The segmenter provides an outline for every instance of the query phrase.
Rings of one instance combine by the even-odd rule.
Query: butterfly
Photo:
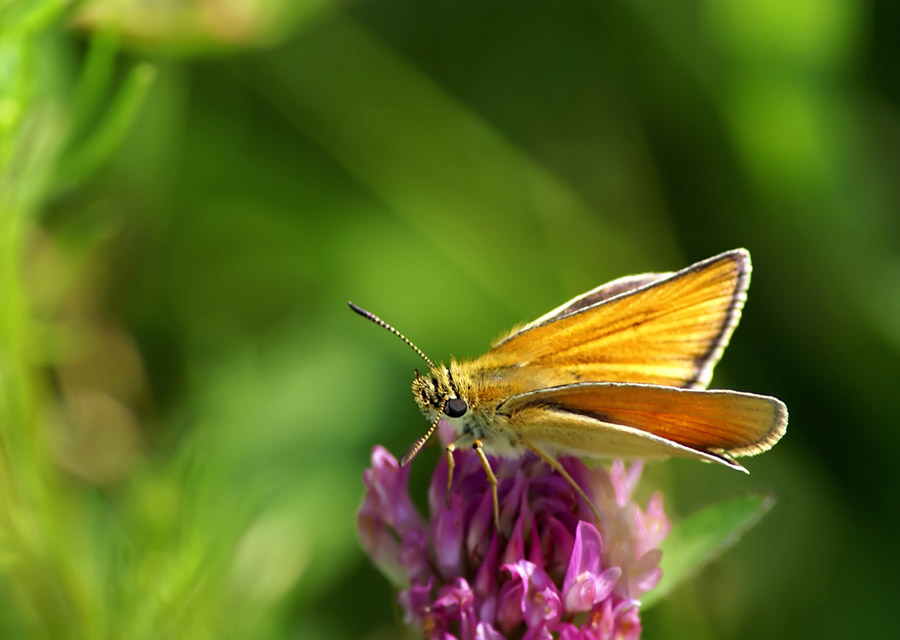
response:
[[[401,338],[427,362],[430,371],[415,374],[411,392],[431,425],[400,460],[407,465],[429,439],[442,419],[455,427],[458,437],[445,448],[449,464],[448,497],[453,473],[453,450],[474,447],[491,482],[495,525],[499,528],[497,481],[485,453],[515,458],[531,451],[560,473],[597,514],[589,498],[556,458],[563,455],[603,458],[641,458],[688,457],[747,471],[733,458],[754,455],[770,449],[786,432],[788,415],[785,405],[774,397],[728,390],[707,390],[713,371],[739,321],[750,279],[751,265],[748,251],[736,248],[673,273],[650,273],[621,277],[581,295],[501,337],[481,358],[436,365],[402,333],[371,313],[349,302],[351,309]]]

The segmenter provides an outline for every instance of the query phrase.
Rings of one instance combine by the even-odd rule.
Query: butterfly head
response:
[[[434,432],[442,417],[453,419],[462,417],[468,413],[469,407],[465,399],[460,394],[449,368],[435,365],[420,349],[400,332],[377,316],[350,302],[349,306],[353,311],[397,336],[420,356],[429,366],[429,373],[421,376],[417,370],[412,387],[414,398],[422,411],[431,423],[427,432],[414,443],[400,461],[401,466],[407,464],[418,452]]]
[[[466,414],[469,409],[467,402],[460,394],[450,370],[446,367],[433,367],[427,374],[420,374],[417,370],[412,385],[412,390],[414,398],[425,416],[430,420],[434,420],[441,416],[445,416],[449,418],[459,418]]]
[[[452,376],[450,369],[442,366],[431,368],[428,374],[422,376],[417,370],[412,385],[413,395],[422,412],[431,423],[427,432],[414,443],[401,460],[401,466],[407,464],[418,452],[434,432],[442,418],[448,418],[452,420],[465,416],[469,411],[468,403],[460,395]]]

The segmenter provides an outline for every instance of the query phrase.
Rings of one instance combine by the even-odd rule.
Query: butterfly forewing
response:
[[[565,303],[526,325],[515,328],[492,345],[496,347],[501,343],[509,340],[513,337],[534,327],[577,312],[600,303],[611,298],[648,285],[663,278],[670,277],[673,273],[648,273],[622,277],[599,286]]]
[[[517,414],[536,407],[547,413],[543,429],[552,430],[554,426],[554,414],[558,420],[572,414],[592,419],[596,424],[587,428],[597,442],[588,446],[601,455],[608,441],[603,424],[621,425],[673,442],[692,450],[741,456],[752,455],[769,449],[785,432],[787,420],[786,407],[776,398],[726,390],[708,391],[646,385],[611,383],[585,383],[569,385],[522,394],[509,399],[500,410],[516,419]]]
[[[714,367],[739,319],[749,281],[750,267],[749,254],[742,249],[722,254],[660,279],[653,279],[651,273],[629,282],[637,287],[607,298],[600,295],[601,300],[581,309],[577,299],[500,341],[485,357],[488,366],[532,367],[565,371],[573,381],[625,382],[701,388],[708,384]]]

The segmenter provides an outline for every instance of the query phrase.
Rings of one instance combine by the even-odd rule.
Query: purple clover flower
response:
[[[489,458],[499,482],[501,535],[494,529],[490,487],[476,453],[456,450],[454,475],[449,505],[446,501],[447,462],[443,457],[433,473],[429,491],[430,520],[423,518],[413,503],[408,490],[409,468],[402,468],[386,448],[374,447],[371,467],[364,472],[366,493],[357,517],[361,542],[373,562],[399,590],[398,598],[407,625],[420,629],[427,640],[501,640],[505,638],[579,640],[633,639],[640,636],[639,597],[657,584],[661,576],[659,545],[670,529],[658,492],[643,510],[630,499],[643,468],[639,462],[628,468],[617,460],[610,469],[587,467],[575,458],[561,458],[561,462],[604,517],[599,521],[567,481],[538,458],[529,455],[517,460]],[[444,429],[442,440],[453,436]]]

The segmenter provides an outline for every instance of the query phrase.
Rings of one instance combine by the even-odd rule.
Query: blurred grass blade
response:
[[[61,160],[58,172],[58,188],[64,190],[84,180],[101,167],[111,156],[134,123],[157,73],[156,67],[148,63],[135,64],[108,111],[94,132]]]
[[[50,26],[66,8],[67,3],[54,0],[34,0],[36,1],[6,2],[0,6],[0,39],[28,38]]]
[[[663,571],[661,582],[642,599],[642,610],[646,609],[665,597],[680,583],[693,575],[737,542],[743,534],[753,527],[774,504],[774,499],[770,494],[737,498],[701,509],[676,525],[661,546],[663,555],[660,565]]]
[[[104,97],[112,79],[116,56],[119,45],[118,33],[110,29],[101,29],[92,34],[86,58],[75,89],[75,94],[72,100],[72,121],[69,137],[70,141],[77,140],[87,129]]]

